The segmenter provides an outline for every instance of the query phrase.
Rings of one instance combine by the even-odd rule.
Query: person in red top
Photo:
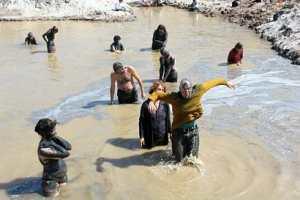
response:
[[[227,60],[228,64],[235,64],[239,65],[243,62],[241,62],[243,58],[243,47],[241,43],[237,43],[234,48],[230,50]]]

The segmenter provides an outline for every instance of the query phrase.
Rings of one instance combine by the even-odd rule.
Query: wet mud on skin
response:
[[[33,131],[36,121],[42,117],[54,117],[62,123],[57,126],[57,133],[72,143],[73,148],[70,158],[66,159],[69,170],[70,183],[62,189],[59,199],[194,199],[223,200],[283,200],[298,200],[300,196],[299,151],[299,123],[300,118],[299,69],[274,53],[267,42],[259,39],[250,31],[216,18],[207,18],[202,15],[165,7],[136,9],[138,20],[130,23],[46,22],[28,22],[0,23],[0,64],[0,111],[0,127],[1,145],[0,168],[0,199],[41,199],[39,184],[42,170],[36,154],[39,137]],[[238,85],[234,92],[224,87],[214,88],[206,94],[202,100],[205,112],[203,116],[198,122],[200,129],[200,161],[198,167],[175,165],[170,157],[171,151],[170,147],[158,147],[148,150],[139,149],[138,136],[138,123],[140,104],[108,106],[110,81],[109,76],[112,70],[112,62],[119,61],[134,66],[144,81],[146,93],[154,79],[158,79],[159,63],[159,52],[149,51],[153,32],[160,23],[164,24],[169,32],[168,49],[175,58],[179,79],[187,77],[196,83],[217,77],[225,77]],[[228,52],[239,40],[244,44],[245,56],[242,66],[228,66],[224,64]],[[48,55],[45,51],[46,47],[40,36],[53,25],[58,26],[59,32],[56,37],[57,53]],[[120,54],[113,54],[107,51],[115,33],[121,36],[125,51]],[[22,42],[29,31],[33,32],[39,44],[33,48],[23,47]],[[169,91],[177,91],[177,84],[168,84]]]

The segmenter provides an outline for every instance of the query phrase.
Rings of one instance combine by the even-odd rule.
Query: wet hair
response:
[[[189,88],[193,87],[192,86],[192,82],[188,79],[184,78],[186,79],[182,79],[180,83],[179,88],[180,90],[185,87],[187,86]]]
[[[161,55],[164,55],[162,56],[166,55],[170,55],[169,51],[165,48],[161,48],[160,51]]]
[[[237,49],[242,49],[243,47],[241,43],[239,41],[235,46],[234,48]]]
[[[114,41],[116,42],[121,40],[121,37],[119,35],[115,35],[113,38]]]
[[[39,120],[35,127],[35,132],[36,132],[41,136],[44,138],[49,138],[54,134],[52,134],[54,130],[57,123],[57,121],[56,120],[52,120],[48,118],[43,118]]]
[[[55,26],[53,26],[52,29],[53,32],[58,32],[58,28]]]
[[[119,62],[115,62],[114,64],[113,62],[113,69],[115,72],[120,69],[123,68],[123,64]]]
[[[163,88],[163,92],[166,92],[166,85],[161,81],[155,81],[151,87],[150,86],[149,94],[151,94],[155,91],[156,91],[159,86],[161,85]]]
[[[157,32],[160,28],[161,29],[166,33],[167,33],[166,27],[164,25],[160,24],[157,28]]]

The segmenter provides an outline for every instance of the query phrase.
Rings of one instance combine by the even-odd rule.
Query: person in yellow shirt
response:
[[[179,92],[166,93],[164,92],[156,92],[152,93],[149,97],[150,102],[148,107],[149,111],[153,113],[156,112],[157,108],[155,105],[155,101],[160,100],[164,101],[172,105],[173,112],[172,135],[172,151],[177,161],[180,162],[184,157],[192,155],[198,157],[199,143],[199,138],[198,127],[195,121],[200,118],[203,113],[203,109],[201,103],[201,98],[208,90],[212,88],[220,85],[224,85],[231,89],[235,88],[233,84],[223,79],[215,79],[207,81],[201,84],[197,84],[193,85],[191,81],[187,79],[184,79],[180,81]]]

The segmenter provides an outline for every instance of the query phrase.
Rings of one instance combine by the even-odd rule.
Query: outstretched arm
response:
[[[150,100],[148,108],[149,112],[154,113],[156,112],[157,108],[155,105],[155,103],[157,100],[161,100],[166,102],[170,104],[171,104],[175,103],[176,99],[176,93],[172,93],[158,92],[154,92],[149,96],[149,100]]]
[[[227,81],[224,79],[212,79],[214,80],[210,80],[203,83],[199,85],[198,86],[199,89],[202,94],[206,92],[210,89],[220,85],[224,85],[228,87],[229,88],[234,89],[235,87],[231,82]]]

